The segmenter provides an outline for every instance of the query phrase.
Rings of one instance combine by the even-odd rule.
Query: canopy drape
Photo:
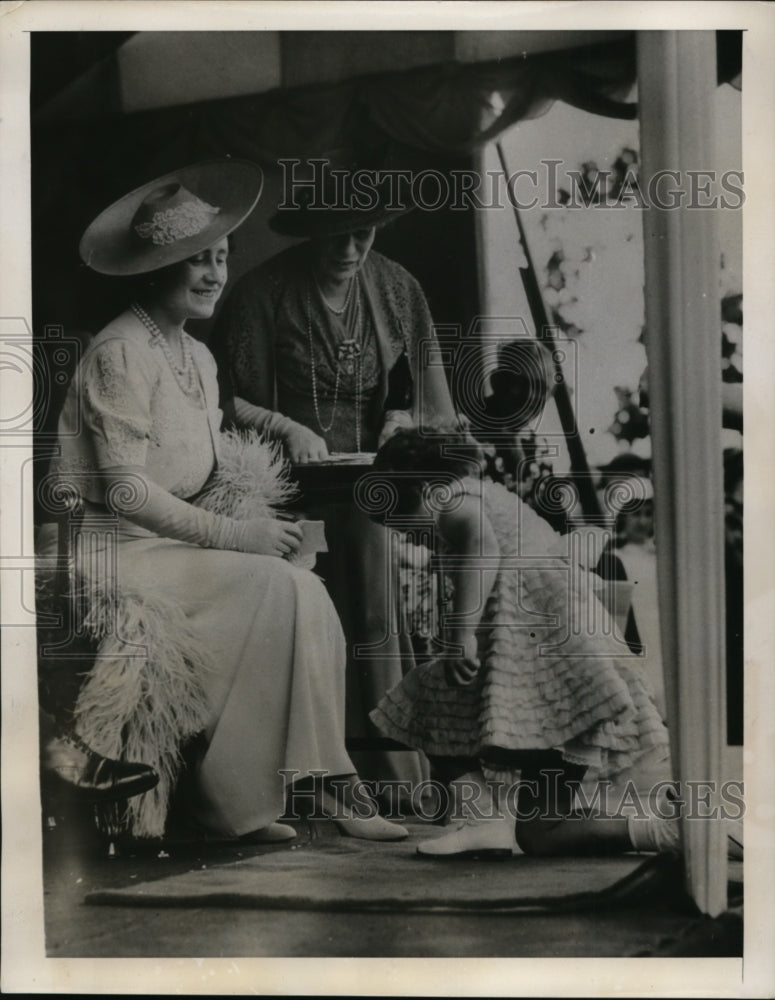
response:
[[[537,117],[558,99],[589,112],[612,117],[635,118],[638,107],[628,99],[636,79],[635,34],[628,34],[611,41],[558,51],[532,52],[484,62],[449,61],[400,71],[373,73],[324,84],[277,88],[261,93],[130,113],[122,112],[116,56],[107,59],[88,74],[89,86],[83,95],[81,81],[75,81],[78,114],[74,116],[74,101],[55,100],[39,109],[33,117],[35,212],[46,216],[60,209],[75,189],[88,193],[71,208],[81,213],[77,225],[129,186],[202,157],[227,154],[251,159],[271,169],[279,158],[335,156],[372,165],[388,163],[399,166],[408,149],[432,161],[434,157],[465,156],[519,120]],[[739,33],[716,33],[721,79],[732,80],[739,71]]]
[[[634,35],[621,40],[560,52],[546,52],[481,63],[450,62],[398,72],[369,75],[321,86],[306,86],[129,114],[104,113],[113,104],[107,97],[102,109],[94,107],[85,121],[73,120],[66,114],[54,115],[45,107],[32,119],[38,166],[47,173],[33,200],[39,212],[46,212],[59,197],[60,164],[74,164],[83,187],[94,193],[94,202],[85,211],[124,191],[128,183],[138,182],[197,157],[228,154],[248,158],[272,169],[279,158],[304,158],[333,154],[377,165],[388,159],[400,166],[400,149],[407,147],[430,156],[464,156],[517,121],[540,115],[559,99],[592,112],[633,119],[637,108],[626,100],[635,80]],[[110,62],[104,64],[100,86],[105,95],[116,89]]]

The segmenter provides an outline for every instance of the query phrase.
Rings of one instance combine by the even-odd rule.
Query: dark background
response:
[[[33,328],[41,361],[47,404],[38,408],[37,432],[53,434],[67,383],[51,377],[63,367],[52,362],[51,327],[83,344],[128,304],[122,283],[90,272],[79,260],[77,248],[81,234],[94,217],[111,202],[141,184],[184,165],[218,155],[246,156],[239,131],[216,142],[200,122],[204,111],[230,99],[134,113],[110,113],[83,121],[59,121],[46,107],[71,82],[96,65],[110,65],[106,58],[133,33],[57,32],[31,35],[32,209],[32,262]],[[403,264],[423,285],[435,322],[467,330],[478,309],[474,220],[471,211],[410,212],[379,232],[374,247]],[[263,163],[265,182],[260,204],[236,235],[236,251],[230,261],[230,286],[246,270],[293,242],[273,234],[266,223],[281,196],[281,175],[275,163]],[[392,144],[390,162],[447,171],[472,167],[470,157],[433,155]],[[189,324],[190,333],[208,343],[211,322]],[[385,146],[374,145],[374,136],[364,137],[368,157],[385,155]],[[105,89],[114,85],[108,69],[98,84]],[[72,357],[64,367],[68,376],[75,364]],[[363,150],[354,150],[354,156],[363,158]]]

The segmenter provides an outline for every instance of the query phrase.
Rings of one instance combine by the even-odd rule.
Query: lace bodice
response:
[[[100,471],[119,466],[142,466],[153,481],[183,499],[199,492],[213,469],[221,418],[215,363],[206,346],[189,337],[189,345],[199,376],[199,390],[190,396],[182,391],[160,347],[132,313],[123,313],[94,338],[83,358],[69,388],[59,424],[60,458],[56,465],[60,476],[71,478],[86,499],[100,503],[104,498],[100,482]]]

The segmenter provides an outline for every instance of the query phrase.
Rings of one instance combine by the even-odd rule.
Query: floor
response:
[[[287,851],[287,846],[257,848],[231,843],[206,843],[183,839],[142,849],[132,845],[117,857],[108,857],[87,816],[60,816],[55,827],[44,830],[44,901],[47,953],[49,957],[250,957],[254,956],[299,957],[611,957],[645,955],[740,955],[742,940],[742,866],[730,868],[730,912],[716,922],[697,916],[675,884],[613,906],[594,906],[578,912],[498,914],[489,913],[441,914],[274,911],[216,907],[161,909],[87,905],[84,898],[93,890],[117,888],[278,850]],[[299,844],[311,849],[339,835],[332,823],[299,823]],[[404,850],[396,861],[395,878],[418,880],[411,853]],[[409,823],[413,840],[428,837],[429,825],[415,819]],[[548,866],[556,865],[558,880],[569,861],[541,859]],[[499,864],[520,865],[520,857]],[[571,862],[583,866],[583,858]]]

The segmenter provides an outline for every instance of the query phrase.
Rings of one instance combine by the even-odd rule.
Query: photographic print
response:
[[[769,879],[771,780],[750,771],[772,750],[767,715],[750,728],[751,701],[765,706],[769,586],[762,519],[772,492],[765,442],[771,347],[760,343],[771,315],[770,287],[751,282],[772,250],[765,171],[749,168],[770,21],[746,4],[737,23],[717,4],[688,4],[676,23],[660,5],[4,4],[3,463],[4,930],[30,949],[27,964],[5,949],[4,989],[84,992],[483,992],[611,989],[607,960],[628,958],[617,988],[646,975],[654,996],[713,981],[720,995],[767,995],[748,944],[770,911],[754,901],[743,916],[745,844]],[[587,983],[570,960],[595,959]]]

